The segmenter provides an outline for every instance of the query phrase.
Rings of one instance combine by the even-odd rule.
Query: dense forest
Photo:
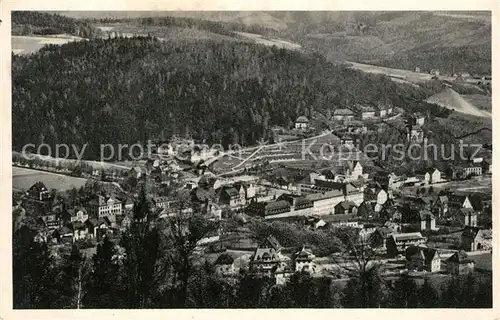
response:
[[[383,76],[367,74],[327,62],[323,57],[254,44],[202,41],[195,43],[163,42],[151,37],[97,39],[58,46],[47,46],[32,56],[13,56],[13,148],[18,149],[28,143],[53,145],[59,143],[82,145],[88,143],[87,156],[97,158],[100,144],[134,143],[152,138],[167,138],[173,134],[191,135],[196,139],[219,143],[249,145],[266,136],[271,125],[289,126],[300,115],[310,116],[316,111],[324,114],[337,108],[350,107],[356,103],[388,103],[405,108],[416,104],[442,88],[437,87],[417,88],[397,84]]]
[[[422,283],[405,276],[391,281],[381,276],[381,270],[375,265],[366,268],[365,260],[360,261],[359,268],[349,268],[350,279],[342,284],[334,281],[334,277],[311,277],[308,273],[296,272],[285,285],[277,285],[273,278],[244,272],[232,278],[221,277],[215,270],[214,263],[197,259],[196,243],[212,231],[227,226],[211,221],[205,220],[198,214],[190,216],[177,216],[162,221],[152,218],[144,190],[135,204],[132,226],[118,239],[103,238],[92,257],[84,257],[76,245],[56,254],[44,243],[34,241],[35,232],[25,222],[13,233],[13,307],[17,309],[60,308],[265,308],[451,308],[492,308],[492,285],[491,276],[477,273],[466,276],[453,276],[438,282],[427,279]],[[347,238],[339,237],[346,254],[350,249]]]
[[[31,11],[13,11],[11,16],[12,22],[12,35],[48,35],[61,34],[65,33],[85,38],[91,38],[101,35],[101,31],[88,23],[80,20],[74,19],[57,14]]]
[[[491,75],[492,70],[491,49],[491,42],[490,44],[442,48],[438,50],[418,49],[409,51],[402,54],[398,54],[390,59],[377,61],[373,64],[394,68],[412,70],[418,67],[424,72],[428,72],[432,70],[439,70],[442,74],[451,75],[455,73],[467,72],[473,75]]]

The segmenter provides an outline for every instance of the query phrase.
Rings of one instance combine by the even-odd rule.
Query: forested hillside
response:
[[[433,91],[399,85],[382,76],[370,75],[329,63],[321,56],[311,56],[296,52],[252,44],[204,41],[195,43],[163,42],[150,37],[137,38],[99,39],[46,47],[36,54],[28,57],[13,56],[13,147],[18,149],[28,143],[46,143],[89,144],[86,154],[98,156],[99,144],[133,143],[151,138],[167,138],[173,134],[190,134],[195,138],[213,142],[251,144],[266,136],[271,125],[288,126],[300,115],[310,116],[313,111],[325,112],[337,108],[348,107],[357,102],[374,104],[387,102],[402,107],[426,98]]]
[[[90,38],[100,35],[100,31],[92,26],[92,24],[57,14],[31,11],[12,11],[12,35],[45,35],[62,34],[64,33],[86,38]]]

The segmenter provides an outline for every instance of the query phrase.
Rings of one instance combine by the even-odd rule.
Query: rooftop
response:
[[[307,123],[310,121],[306,118],[308,117],[303,116],[299,116],[296,121],[296,123]]]

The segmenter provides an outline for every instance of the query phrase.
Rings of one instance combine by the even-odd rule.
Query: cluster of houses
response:
[[[366,246],[376,250],[382,258],[396,258],[399,265],[404,265],[406,272],[421,271],[435,273],[466,274],[475,270],[475,261],[470,259],[466,251],[468,249],[478,249],[482,246],[491,248],[491,232],[472,227],[466,228],[461,234],[463,248],[452,252],[446,252],[427,246],[427,238],[422,236],[421,232],[399,233],[392,227],[384,227],[384,229],[378,228],[367,234],[358,233]],[[269,236],[252,251],[247,254],[239,255],[233,255],[229,252],[222,253],[215,262],[216,271],[221,275],[230,277],[238,275],[243,270],[258,275],[272,276],[278,284],[284,284],[294,272],[307,272],[313,275],[320,275],[322,270],[342,270],[342,268],[335,268],[335,263],[351,263],[347,262],[332,262],[334,266],[329,266],[323,262],[319,265],[315,256],[312,251],[304,246],[291,254],[284,254],[281,246],[274,236]],[[386,260],[382,259],[378,263],[384,264]]]
[[[76,207],[69,207],[67,203],[58,200],[52,195],[48,191],[43,182],[37,182],[31,187],[27,191],[23,201],[27,203],[36,205],[40,214],[37,221],[40,227],[40,231],[36,239],[40,241],[46,242],[50,240],[57,243],[63,242],[68,243],[81,240],[94,240],[98,241],[104,236],[123,231],[127,229],[130,225],[131,221],[129,212],[133,209],[133,202],[128,199],[120,199],[114,196],[107,196],[100,193],[83,205]]]

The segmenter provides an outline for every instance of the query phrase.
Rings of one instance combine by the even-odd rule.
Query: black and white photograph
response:
[[[493,230],[492,11],[67,11],[11,10],[11,149],[12,191],[12,238],[12,309],[335,309],[342,308],[413,309],[493,309]]]

